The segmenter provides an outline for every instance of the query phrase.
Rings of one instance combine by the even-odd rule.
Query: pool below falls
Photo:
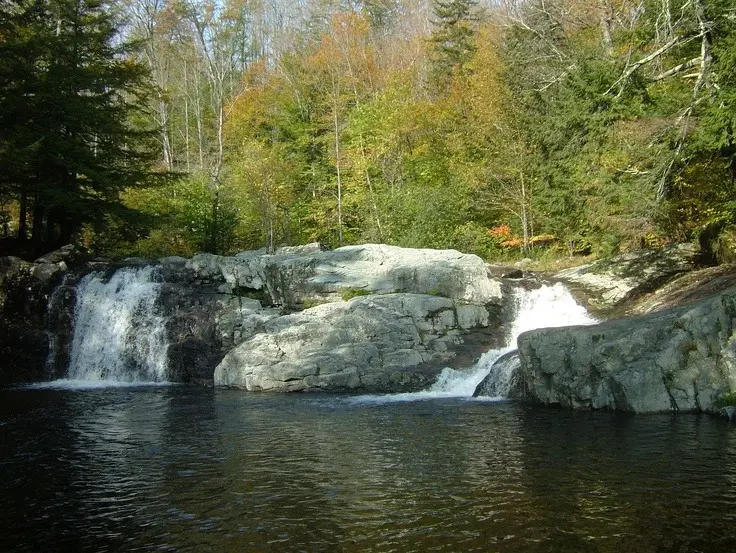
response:
[[[511,552],[736,552],[736,424],[703,416],[639,416],[551,410],[512,403],[456,399],[401,401],[333,395],[264,395],[180,386],[84,390],[18,389],[0,391],[0,474],[3,527],[0,538],[1,551],[69,551],[120,552],[142,551]]]

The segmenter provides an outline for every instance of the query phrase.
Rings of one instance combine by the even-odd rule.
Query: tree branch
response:
[[[622,85],[616,97],[620,96],[624,89],[623,85],[630,76],[641,67],[651,62],[676,46],[683,44],[702,36],[702,31],[700,34],[684,37],[675,37],[659,48],[658,49],[628,66],[622,75],[603,95],[610,94],[617,85],[622,84]]]
[[[699,56],[697,57],[682,63],[658,75],[651,78],[651,81],[656,82],[660,81],[689,69],[697,65],[701,62],[701,57]]]

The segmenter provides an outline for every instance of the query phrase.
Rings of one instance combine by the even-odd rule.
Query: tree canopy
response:
[[[97,228],[115,218],[123,218],[126,228],[133,228],[134,215],[119,199],[124,190],[150,182],[150,165],[153,153],[150,133],[137,123],[145,123],[146,70],[129,56],[127,46],[119,40],[118,29],[108,4],[98,0],[14,0],[3,10],[0,47],[2,94],[0,98],[0,126],[3,130],[0,142],[0,191],[5,201],[15,200],[18,220],[16,239],[32,253],[37,254],[78,238],[86,225]]]
[[[75,238],[104,253],[153,255],[227,252],[319,240],[331,246],[367,241],[418,247],[453,247],[492,258],[596,253],[603,256],[623,249],[736,233],[736,141],[736,14],[729,0],[509,0],[501,2],[474,0],[283,1],[237,0],[15,0],[4,3],[0,28],[0,201],[5,235],[26,239],[41,249]],[[156,178],[175,172],[179,179]]]

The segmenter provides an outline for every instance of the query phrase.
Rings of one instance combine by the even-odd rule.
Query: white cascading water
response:
[[[361,396],[357,401],[378,402],[405,401],[439,398],[456,398],[471,397],[479,384],[490,372],[492,368],[496,370],[494,387],[498,392],[498,398],[505,397],[509,391],[513,363],[502,363],[494,367],[494,363],[504,355],[516,349],[517,339],[520,334],[527,331],[541,328],[593,324],[597,322],[583,307],[578,304],[568,290],[561,284],[545,285],[533,290],[515,289],[513,293],[514,311],[515,315],[507,344],[503,348],[486,351],[479,359],[472,368],[460,371],[448,368],[444,369],[434,384],[425,391],[415,393],[395,394],[383,396]]]
[[[77,286],[77,297],[75,307],[75,325],[70,351],[70,359],[67,379],[52,384],[86,387],[100,385],[122,385],[152,383],[162,383],[166,380],[167,346],[164,318],[157,314],[156,305],[161,284],[155,281],[155,268],[149,267],[128,267],[117,270],[107,281],[102,273],[92,273],[84,277]]]

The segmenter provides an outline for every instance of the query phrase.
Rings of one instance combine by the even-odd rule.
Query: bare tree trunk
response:
[[[711,44],[712,39],[710,29],[712,23],[705,20],[705,14],[700,0],[693,0],[693,3],[698,23],[701,36],[701,45],[700,68],[696,83],[693,90],[693,100],[696,101],[703,86],[709,89],[710,85],[709,74],[712,61]]]
[[[193,81],[195,112],[195,119],[197,136],[198,169],[203,170],[205,166],[204,159],[204,131],[203,116],[202,93],[202,89],[199,77],[201,72],[200,67],[200,59],[195,46],[194,50],[195,60],[195,68]]]
[[[337,84],[334,76],[332,76],[334,101],[333,114],[335,137],[335,150],[336,162],[337,184],[337,198],[338,220],[338,244],[343,245],[342,201],[342,187],[341,172],[340,149],[340,133],[338,117],[339,101],[339,84]]]
[[[520,209],[523,237],[523,251],[526,256],[529,252],[530,246],[529,223],[527,208],[526,185],[525,180],[524,171],[523,168],[520,172],[521,200],[521,211]]]
[[[612,10],[608,2],[604,1],[600,3],[600,18],[603,48],[607,56],[613,56],[614,51],[611,33],[612,23]]]
[[[163,162],[167,170],[171,170],[173,166],[173,157],[171,149],[171,143],[169,138],[168,117],[167,107],[160,89],[158,92],[158,104],[161,130],[162,152]]]
[[[190,173],[190,152],[189,119],[189,100],[188,93],[184,93],[184,122],[185,156],[186,171]],[[184,84],[186,88],[188,82],[187,73],[187,63],[184,61]]]
[[[28,200],[28,195],[26,191],[23,191],[20,196],[19,207],[19,221],[17,233],[17,238],[20,240],[25,240],[27,237],[28,224],[27,222]]]

